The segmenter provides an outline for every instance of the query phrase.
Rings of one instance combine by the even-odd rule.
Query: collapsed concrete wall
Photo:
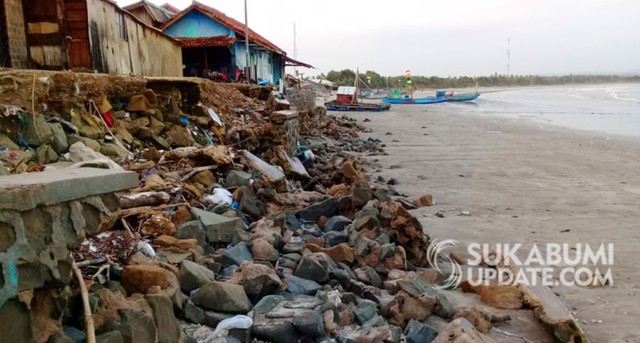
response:
[[[0,178],[0,261],[2,276],[0,280],[0,311],[12,310],[13,306],[3,307],[6,301],[21,292],[49,286],[57,287],[67,284],[71,281],[71,262],[70,251],[86,238],[111,227],[116,219],[120,205],[116,193],[138,186],[138,177],[136,173],[117,170],[86,168],[66,168],[43,172],[37,175],[29,174],[10,175]]]

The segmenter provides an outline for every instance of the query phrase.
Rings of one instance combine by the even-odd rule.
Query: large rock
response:
[[[317,291],[322,289],[321,285],[314,281],[306,279],[289,274],[285,274],[285,278],[287,282],[288,288],[288,292],[295,294],[316,295]]]
[[[213,173],[209,170],[205,170],[195,174],[192,178],[191,176],[191,181],[197,183],[201,184],[203,187],[210,190],[211,186],[216,182],[216,178]]]
[[[218,243],[223,243],[227,244],[233,242],[235,237],[237,236],[237,230],[242,229],[242,221],[238,218],[230,218],[214,213],[194,208],[191,209],[192,213],[202,224],[204,226],[205,232],[208,242],[213,244]]]
[[[433,341],[437,337],[438,333],[436,330],[428,325],[415,320],[410,320],[404,331],[405,336],[408,343],[429,343]]]
[[[304,335],[313,338],[318,338],[322,337],[326,335],[324,322],[323,315],[316,311],[307,311],[295,315],[293,319],[293,325]]]
[[[323,201],[312,205],[299,211],[298,216],[299,218],[304,220],[313,222],[317,222],[321,216],[326,216],[324,217],[330,218],[338,214],[339,206],[339,201],[335,198],[330,198]]]
[[[333,231],[329,231],[331,232],[328,232],[323,235],[323,239],[325,242],[325,246],[330,247],[331,247],[344,243],[348,242],[348,235],[345,231],[339,232]]]
[[[155,323],[158,330],[158,343],[171,343],[178,342],[180,338],[180,329],[176,318],[173,311],[173,306],[171,301],[168,297],[161,295],[147,295],[146,298],[153,312]]]
[[[129,152],[124,148],[117,144],[110,143],[106,143],[100,146],[100,153],[101,153],[106,156],[120,158],[125,158],[129,156]]]
[[[328,233],[329,232],[335,231],[337,232],[344,231],[346,226],[352,223],[352,222],[349,218],[342,216],[333,216],[326,222],[323,230]]]
[[[290,319],[286,318],[280,319],[260,319],[256,321],[255,320],[250,332],[257,338],[268,342],[289,343],[298,343],[300,338],[298,332]]]
[[[121,332],[119,331],[113,331],[105,333],[96,336],[96,343],[124,343],[124,339]]]
[[[80,136],[74,135],[67,135],[67,140],[70,147],[76,143],[79,142],[83,143],[85,146],[96,152],[100,152],[101,145],[96,140]]]
[[[195,324],[203,324],[205,319],[205,311],[201,308],[197,306],[190,301],[185,305],[183,316],[184,314],[184,318]]]
[[[180,239],[197,239],[198,245],[204,248],[207,244],[206,235],[202,223],[198,220],[192,220],[184,223],[178,226],[174,237]]]
[[[38,114],[29,118],[32,120],[30,120],[23,132],[23,139],[31,146],[39,146],[43,144],[49,144],[53,143],[54,137],[53,133],[50,127],[45,118],[42,114]]]
[[[351,264],[355,259],[353,248],[348,245],[343,243],[330,248],[326,248],[313,244],[308,244],[304,247],[314,253],[318,253],[318,252],[327,254],[334,262],[339,263],[343,262],[344,263]]]
[[[105,323],[103,329],[110,331],[119,331],[121,334],[125,343],[157,343],[157,328],[154,319],[150,316],[140,311],[132,309],[121,309],[118,311],[120,320],[113,321]]]
[[[230,313],[246,313],[251,310],[252,305],[247,296],[242,286],[230,283],[216,282],[215,281],[207,284],[200,288],[196,293],[191,296],[193,303],[206,309]]]
[[[251,310],[254,316],[256,316],[269,313],[279,304],[285,300],[282,295],[269,295],[262,298]]]
[[[62,126],[62,124],[58,123],[49,123],[50,128],[54,137],[51,143],[54,150],[58,153],[62,153],[67,150],[69,146],[66,134]]]
[[[181,147],[193,146],[196,143],[191,134],[186,128],[177,125],[173,125],[165,134],[170,138],[174,145]]]
[[[101,138],[103,133],[99,130],[91,126],[87,125],[83,125],[78,128],[79,130],[80,135],[84,137],[96,140]]]
[[[0,308],[0,337],[8,341],[17,342],[32,342],[33,338],[32,319],[29,310],[24,303],[16,299],[11,299],[4,303]]]
[[[188,294],[193,290],[199,288],[208,283],[215,280],[214,272],[205,267],[194,262],[188,260],[184,260],[181,265],[178,277],[180,285],[182,291]]]
[[[253,257],[251,252],[248,246],[245,242],[241,242],[230,249],[225,250],[223,254],[220,257],[219,261],[226,265],[239,265],[243,262],[248,261],[252,261]]]
[[[244,186],[248,185],[250,181],[253,177],[252,174],[243,171],[231,170],[227,175],[224,181],[224,186],[227,188],[232,188],[237,187]]]
[[[352,196],[352,208],[357,209],[365,205],[368,201],[372,199],[373,197],[371,189],[369,185],[366,181],[361,180],[355,183],[353,187]]]
[[[330,278],[329,273],[331,270],[336,268],[335,264],[325,253],[311,253],[302,257],[294,274],[299,277],[319,282],[328,282]]]
[[[252,190],[245,186],[243,186],[235,192],[235,195],[238,200],[239,206],[239,210],[246,215],[250,217],[254,220],[257,220],[262,217],[266,214],[267,207],[265,203],[257,199],[255,195]]]
[[[0,133],[0,145],[5,146],[9,151],[14,150],[12,151],[20,150],[20,147],[11,139],[6,135],[4,133]],[[65,138],[66,140],[66,135]]]
[[[121,284],[129,294],[137,293],[146,294],[151,291],[150,287],[158,287],[162,290],[166,290],[171,296],[177,290],[178,282],[176,275],[172,272],[164,268],[154,265],[129,265],[124,268],[121,279]]]
[[[58,160],[58,155],[54,149],[50,145],[46,144],[42,144],[36,149],[35,154],[36,158],[36,162],[40,164],[47,164],[55,162]]]
[[[246,293],[251,299],[260,299],[265,296],[275,293],[283,287],[282,283],[280,279],[273,269],[265,265],[247,262],[243,262],[235,272],[232,278],[227,282],[237,284],[243,286]]]
[[[377,304],[370,300],[361,300],[354,311],[354,315],[357,323],[361,325],[371,319],[376,315],[377,311]]]

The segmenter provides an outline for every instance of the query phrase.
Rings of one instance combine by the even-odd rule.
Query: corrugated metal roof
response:
[[[230,46],[235,43],[236,39],[235,37],[225,36],[214,36],[212,37],[199,37],[195,38],[187,37],[175,37],[174,39],[180,43],[183,48],[211,47],[226,47]]]
[[[344,95],[353,95],[356,93],[357,89],[356,87],[350,86],[340,86],[339,88],[338,86],[337,94]]]
[[[173,17],[173,13],[168,10],[154,4],[146,0],[143,0],[122,8],[128,11],[141,7],[144,7],[149,13],[155,21],[161,23],[165,23]]]
[[[235,31],[238,37],[244,37],[244,33],[245,25],[242,23],[230,17],[218,10],[198,2],[194,0],[193,4],[176,15],[162,26],[162,30],[164,30],[168,27],[193,10],[196,10],[216,21]],[[250,42],[257,43],[269,49],[282,55],[286,55],[286,52],[275,45],[265,38],[249,28],[249,38]]]
[[[287,66],[297,66],[304,67],[308,68],[315,69],[312,65],[307,64],[303,62],[298,61],[286,56],[285,56],[284,60],[288,63]]]

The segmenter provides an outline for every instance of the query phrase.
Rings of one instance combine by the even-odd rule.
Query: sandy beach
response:
[[[397,190],[412,197],[432,193],[437,206],[415,210],[428,233],[434,238],[455,239],[461,242],[540,243],[613,243],[615,247],[614,285],[601,287],[554,287],[554,291],[579,321],[593,342],[640,342],[640,329],[637,324],[640,313],[640,266],[636,260],[640,237],[638,222],[640,215],[640,138],[618,136],[602,133],[580,131],[522,119],[498,117],[465,111],[463,106],[393,106],[390,112],[349,114],[360,122],[370,119],[365,125],[373,129],[372,137],[384,141],[388,155],[370,157],[382,166],[375,175],[398,179]],[[435,216],[439,211],[444,217]]]

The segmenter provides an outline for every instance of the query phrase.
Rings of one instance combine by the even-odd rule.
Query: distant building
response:
[[[159,30],[147,25],[128,12],[118,7],[116,3],[110,0],[0,0],[0,67],[60,70],[65,69],[116,74],[128,74],[152,76],[182,76],[182,57],[180,44]]]
[[[165,33],[174,38],[183,46],[182,56],[185,67],[184,76],[201,76],[208,70],[229,74],[235,80],[237,70],[243,70],[247,67],[245,41],[245,24],[238,21],[213,8],[194,1],[192,5],[177,14],[163,25],[162,29]],[[285,76],[284,71],[285,65],[298,65],[308,67],[312,66],[288,58],[285,51],[251,29],[249,34],[251,69],[251,77],[258,81],[264,81],[278,85]]]
[[[161,6],[156,5],[147,0],[142,0],[122,8],[128,11],[135,16],[141,21],[150,26],[158,28],[171,19],[174,15],[178,13],[178,9],[168,4],[165,4]]]

